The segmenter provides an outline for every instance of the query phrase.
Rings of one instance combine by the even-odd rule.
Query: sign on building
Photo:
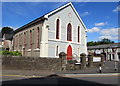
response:
[[[95,53],[97,54],[101,54],[101,51],[100,50],[96,50]]]
[[[93,62],[100,62],[101,61],[101,57],[93,57]]]

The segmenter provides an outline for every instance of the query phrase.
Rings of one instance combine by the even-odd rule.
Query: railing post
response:
[[[59,57],[61,60],[61,71],[64,70],[62,71],[66,71],[67,60],[66,59],[66,53],[65,52],[61,52],[59,55]]]
[[[100,55],[101,59],[101,66],[104,66],[104,63],[105,59],[103,54]]]
[[[83,53],[81,55],[80,53],[81,63],[81,68],[86,68],[86,55],[87,54]]]
[[[88,54],[88,67],[93,67],[93,56],[90,52],[90,54]]]

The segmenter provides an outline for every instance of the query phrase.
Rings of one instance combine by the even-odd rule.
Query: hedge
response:
[[[22,54],[18,51],[0,51],[0,55],[7,55],[18,56],[22,56]]]

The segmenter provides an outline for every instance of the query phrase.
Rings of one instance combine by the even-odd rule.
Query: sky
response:
[[[87,41],[99,41],[103,39],[103,38],[107,38],[113,41],[118,42],[118,22],[118,14],[120,10],[120,5],[118,5],[118,2],[72,2],[72,3],[83,21],[88,30],[87,35]],[[35,19],[40,17],[45,14],[61,6],[62,5],[66,4],[68,2],[2,2],[2,27],[0,28],[7,26],[11,27],[15,29],[16,29],[30,22]]]

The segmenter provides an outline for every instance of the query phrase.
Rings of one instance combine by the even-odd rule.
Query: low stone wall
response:
[[[94,62],[93,65],[93,67],[99,67],[100,63],[102,66],[102,63],[100,62]]]
[[[59,58],[46,58],[34,57],[30,57],[16,56],[2,56],[2,65],[3,69],[12,69],[27,70],[50,70],[54,71],[57,70],[61,70],[61,59]]]
[[[36,57],[32,57],[16,56],[2,56],[2,65],[3,69],[11,69],[26,70],[45,70],[60,71],[75,70],[84,69],[86,68],[99,67],[99,65],[104,66],[104,59],[103,57],[105,56],[101,55],[100,54],[101,60],[100,62],[93,62],[93,56],[89,54],[87,57],[85,54],[81,54],[80,56],[81,60],[80,64],[74,64],[77,62],[73,60],[66,60],[66,53],[62,52],[59,54],[59,58],[46,58]],[[88,59],[88,61],[86,61],[86,56]]]

